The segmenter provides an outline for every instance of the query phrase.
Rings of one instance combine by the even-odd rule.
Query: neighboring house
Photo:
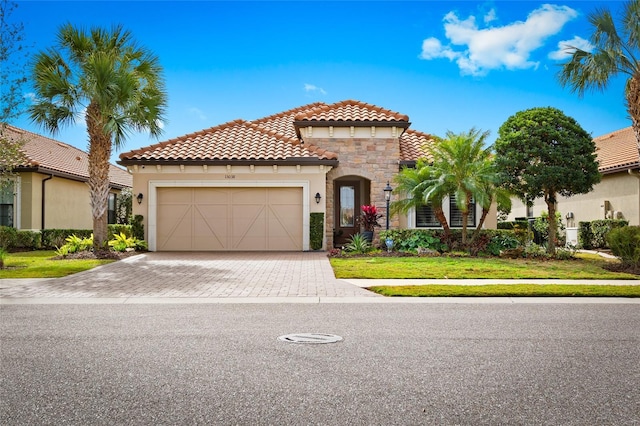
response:
[[[640,156],[633,128],[629,127],[595,138],[597,159],[602,179],[600,183],[594,186],[591,192],[570,197],[558,197],[557,208],[564,218],[567,228],[577,227],[579,221],[591,221],[601,219],[623,219],[628,220],[630,225],[640,225]],[[547,211],[547,207],[543,199],[536,199],[533,205],[528,208],[519,200],[514,200],[509,220],[521,217],[529,218],[539,216],[543,211]]]
[[[408,116],[358,101],[348,100],[333,104],[313,103],[253,121],[237,120],[147,147],[121,154],[118,163],[127,167],[133,175],[133,193],[142,197],[141,204],[134,203],[134,214],[143,214],[147,241],[151,251],[188,250],[293,250],[309,250],[309,232],[310,212],[325,213],[325,249],[344,244],[350,236],[361,231],[359,220],[361,204],[373,204],[386,215],[386,205],[383,190],[403,166],[412,166],[418,158],[427,156],[426,149],[432,141],[431,135],[411,130]],[[422,212],[391,217],[391,227],[438,227]],[[453,221],[460,216],[455,205],[447,202],[445,208]],[[479,206],[470,219],[473,227],[482,212]],[[486,226],[495,227],[495,214]]]
[[[23,142],[22,151],[26,159],[25,163],[13,170],[17,175],[15,187],[0,192],[0,225],[26,230],[59,229],[93,229],[93,223],[90,202],[90,193],[88,185],[88,157],[87,153],[67,144],[43,136],[10,126],[4,130],[3,137]],[[111,164],[110,172],[109,223],[114,223],[116,195],[124,188],[131,188],[133,179],[127,171]]]

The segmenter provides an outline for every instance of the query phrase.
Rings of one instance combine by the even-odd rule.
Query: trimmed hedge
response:
[[[628,226],[612,229],[607,236],[607,241],[612,250],[613,254],[620,257],[623,263],[623,264],[635,267],[640,267],[640,226]]]
[[[589,222],[579,222],[578,227],[578,236],[579,246],[584,249],[590,249],[609,248],[607,241],[607,236],[612,229],[620,228],[628,226],[629,222],[626,220],[617,220],[608,219],[604,220],[596,220]]]
[[[471,241],[474,230],[467,231],[467,241],[468,247],[462,247],[462,229],[451,229],[451,236],[448,240],[444,238],[444,231],[441,229],[396,229],[380,232],[380,240],[384,241],[388,238],[392,239],[394,243],[393,250],[400,251],[409,251],[414,252],[418,250],[418,247],[443,252],[460,250],[458,249],[470,250],[473,255],[482,252],[494,251],[496,245],[500,246],[502,241],[508,242],[509,246],[518,238],[517,231],[502,229],[482,229],[475,240]],[[493,243],[492,249],[487,248]]]
[[[316,213],[310,213],[310,248],[313,250],[320,250],[323,244],[324,228],[324,213],[320,212]]]

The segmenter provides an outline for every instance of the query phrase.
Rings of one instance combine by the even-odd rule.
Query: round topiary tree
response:
[[[550,254],[555,254],[555,243],[557,231],[556,221],[550,219],[556,217],[556,208],[557,194],[568,196],[590,192],[595,184],[601,180],[595,153],[595,144],[590,136],[575,120],[556,108],[542,107],[519,112],[508,118],[499,129],[499,137],[495,144],[495,164],[500,173],[500,178],[503,187],[526,202],[532,202],[535,198],[543,197],[548,208],[549,240],[546,251]]]

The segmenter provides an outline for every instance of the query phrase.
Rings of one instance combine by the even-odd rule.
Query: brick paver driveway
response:
[[[339,298],[362,297],[381,297],[360,288],[335,278],[326,254],[317,252],[254,252],[248,253],[172,252],[168,253],[146,253],[63,278],[31,281],[27,280],[0,280],[0,296],[5,300],[23,298],[115,298],[275,298],[280,297],[295,298],[332,297]]]

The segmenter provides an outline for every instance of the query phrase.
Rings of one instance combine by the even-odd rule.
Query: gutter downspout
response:
[[[52,179],[54,176],[51,174],[50,176],[46,178],[41,181],[41,230],[45,230],[45,182]]]

